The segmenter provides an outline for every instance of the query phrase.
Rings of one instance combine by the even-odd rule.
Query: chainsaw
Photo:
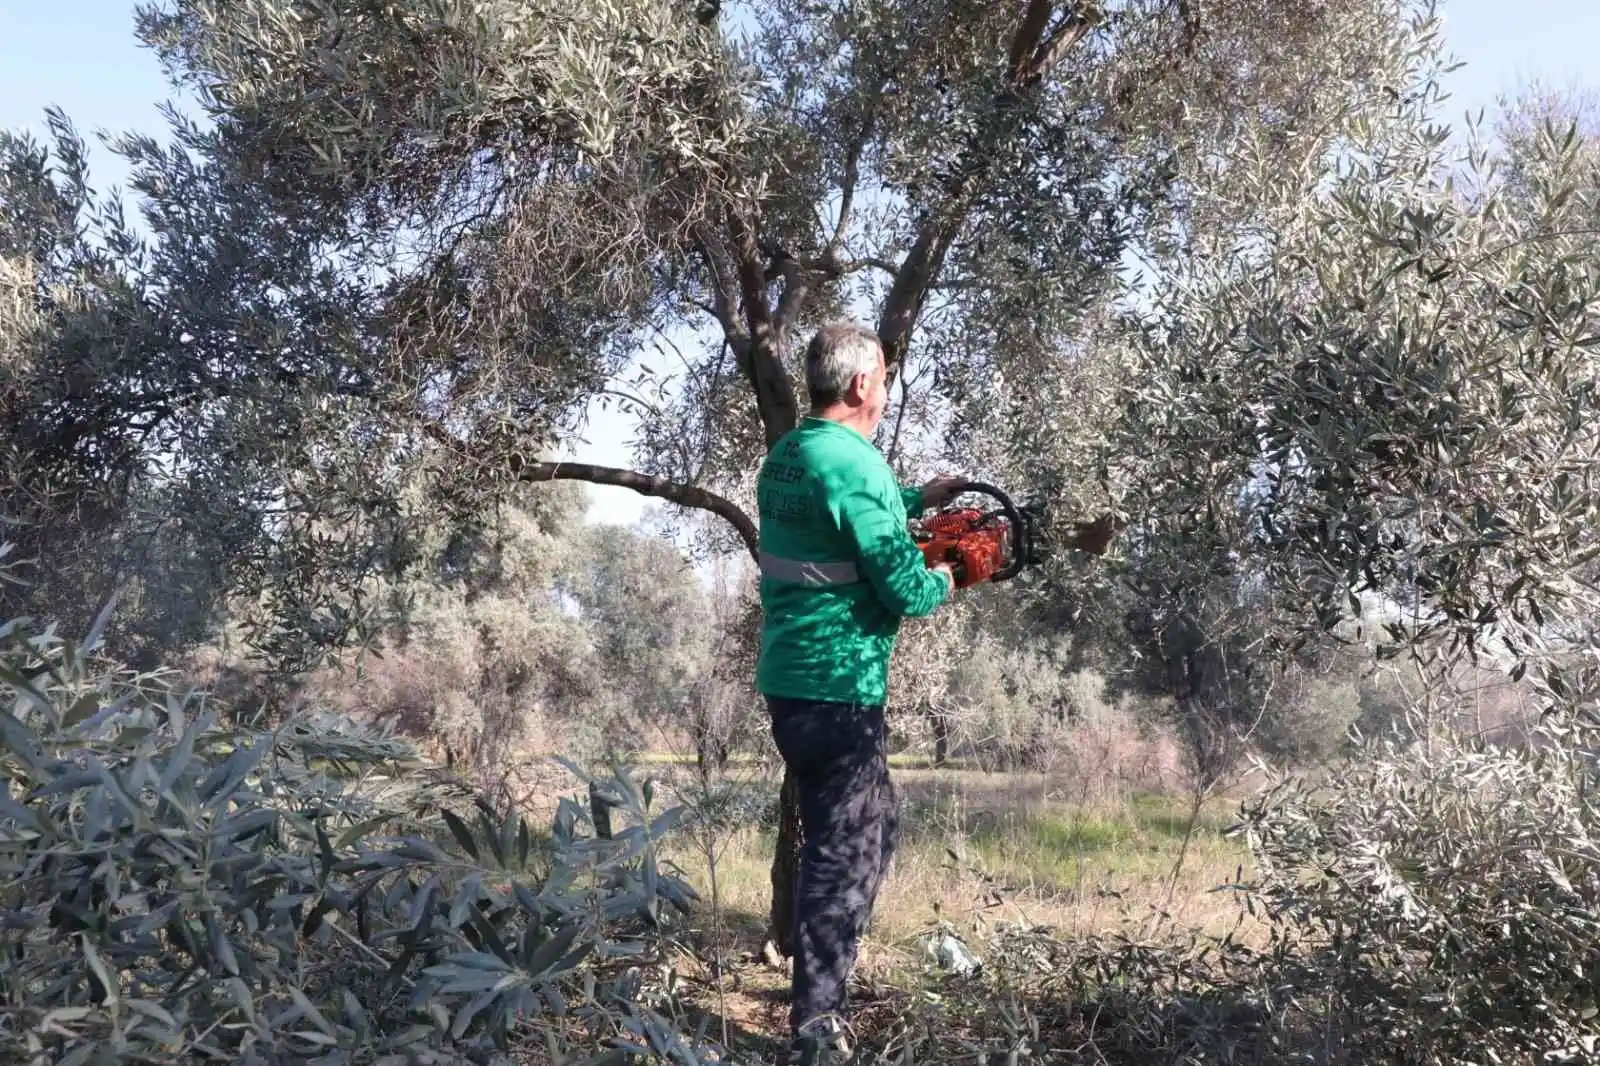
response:
[[[912,521],[910,530],[929,568],[949,563],[958,589],[986,582],[1007,581],[1040,561],[1032,513],[1015,505],[1007,494],[995,487],[981,482],[963,482],[949,505]],[[991,508],[955,503],[958,498],[971,494],[987,496],[999,505]]]

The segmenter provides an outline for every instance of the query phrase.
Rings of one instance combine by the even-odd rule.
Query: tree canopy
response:
[[[394,625],[396,587],[483,538],[529,483],[568,479],[622,485],[727,519],[726,547],[754,549],[749,507],[756,461],[807,405],[796,364],[808,329],[843,313],[875,322],[895,376],[896,408],[879,441],[907,477],[936,460],[1043,497],[1059,549],[1027,605],[1028,625],[1094,636],[1130,682],[1175,696],[1199,735],[1248,733],[1286,660],[1309,661],[1384,610],[1391,645],[1496,649],[1568,706],[1596,683],[1586,660],[1593,541],[1594,155],[1584,137],[1527,122],[1457,161],[1437,120],[1438,21],[1432,4],[1407,0],[1119,0],[1112,2],[521,0],[170,0],[140,8],[136,25],[198,117],[115,137],[139,216],[94,190],[71,122],[53,113],[50,144],[0,134],[0,459],[21,552],[63,561],[5,598],[87,621],[116,588],[137,607],[117,637],[133,650],[193,642],[226,617],[271,661],[295,671]],[[594,401],[630,404],[643,426],[634,468],[551,461]],[[1128,532],[1110,565],[1089,567],[1070,551],[1081,523],[1103,512]],[[614,622],[616,641],[644,640],[615,588],[574,579],[573,597]],[[672,690],[682,648],[651,648],[651,687]],[[682,363],[664,372],[651,354],[670,346]]]
[[[117,139],[147,227],[130,226],[117,199],[94,196],[66,119],[57,122],[54,169],[37,144],[6,140],[7,270],[42,296],[8,342],[7,424],[30,499],[57,498],[82,528],[111,529],[141,492],[171,494],[205,526],[166,533],[215,544],[213,589],[256,589],[312,645],[347,639],[364,625],[348,574],[407,565],[418,526],[473,510],[519,481],[567,475],[621,483],[735,518],[757,453],[797,418],[794,336],[826,315],[847,311],[874,318],[927,432],[956,441],[1072,347],[1128,251],[1201,224],[1203,188],[1227,178],[1231,144],[1245,129],[1311,161],[1347,118],[1399,79],[1406,4],[1356,0],[1288,8],[1264,2],[750,4],[411,2],[381,6],[257,0],[145,5],[137,29],[203,118]],[[686,372],[651,417],[638,472],[540,463],[589,398],[614,387],[655,336],[667,331],[699,338]]]

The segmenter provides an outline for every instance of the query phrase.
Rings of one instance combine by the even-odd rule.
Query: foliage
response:
[[[1595,500],[1578,486],[1595,447],[1589,397],[1597,278],[1583,216],[1598,186],[1573,134],[1550,130],[1522,159],[1529,196],[1496,184],[1492,157],[1472,148],[1460,178],[1446,176],[1445,131],[1424,118],[1431,87],[1425,80],[1401,102],[1385,136],[1375,128],[1312,204],[1303,225],[1286,228],[1259,257],[1218,254],[1195,263],[1199,272],[1174,289],[1175,309],[1135,357],[1156,375],[1129,402],[1129,428],[1163,440],[1162,459],[1129,466],[1141,493],[1163,493],[1144,539],[1154,553],[1171,536],[1228,538],[1243,551],[1228,569],[1255,582],[1268,617],[1266,647],[1292,647],[1306,625],[1325,629],[1346,618],[1365,622],[1358,595],[1377,607],[1372,636],[1388,645],[1503,649],[1513,660],[1546,659],[1544,648],[1571,638],[1590,611],[1582,581]],[[1245,504],[1223,516],[1216,504],[1237,494]]]
[[[1137,282],[1076,351],[1026,379],[1027,395],[1048,398],[1053,418],[1002,417],[976,438],[1012,483],[1055,485],[1053,505],[1075,509],[1073,486],[1100,479],[1129,525],[1109,566],[1089,566],[1065,552],[1053,561],[1032,624],[1076,629],[1076,648],[1105,656],[1104,670],[1122,689],[1174,698],[1201,779],[1223,781],[1251,748],[1292,732],[1293,690],[1346,655],[1420,655],[1428,677],[1446,676],[1481,661],[1528,673],[1544,698],[1569,709],[1583,704],[1596,675],[1588,665],[1596,498],[1581,486],[1596,457],[1592,397],[1596,281],[1592,217],[1598,184],[1592,146],[1574,127],[1513,118],[1501,142],[1453,146],[1439,118],[1442,47],[1433,7],[1424,4],[1390,26],[1378,92],[1354,99],[1296,135],[1248,120],[1233,128],[1225,166],[1197,163],[1188,185],[1193,226],[1144,247]]]
[[[317,675],[312,686],[319,698],[368,721],[381,722],[440,745],[451,765],[472,773],[484,787],[497,787],[516,775],[526,752],[560,749],[586,762],[689,741],[716,766],[751,741],[753,646],[758,607],[748,593],[724,582],[708,590],[679,548],[638,529],[582,523],[582,491],[571,485],[531,485],[516,503],[482,517],[471,535],[459,531],[419,546],[419,558],[405,578],[374,582],[373,600],[386,604],[392,621],[363,656]]]
[[[695,1055],[640,979],[670,963],[664,938],[695,899],[691,889],[657,861],[657,846],[678,812],[651,810],[651,788],[621,774],[605,782],[632,823],[608,842],[582,836],[582,806],[564,799],[548,837],[513,814],[500,814],[444,777],[423,771],[407,745],[332,718],[302,718],[270,731],[221,724],[214,707],[98,657],[100,630],[78,643],[16,619],[0,628],[0,712],[6,792],[0,799],[0,861],[6,869],[0,1036],[8,1061],[45,1063],[210,1061],[230,1057],[246,1063],[481,1062],[485,1051],[543,1035],[553,1052],[627,1046]]]
[[[1250,803],[1243,822],[1260,872],[1251,899],[1308,961],[1310,986],[1328,993],[1331,1017],[1350,1056],[1419,1062],[1582,1061],[1593,1055],[1600,1040],[1600,939],[1600,808],[1596,804],[1591,740],[1557,728],[1535,734],[1531,746],[1512,748],[1441,732],[1404,746],[1390,740],[1362,743],[1337,770],[1337,786],[1330,789],[1290,778]]]
[[[708,599],[712,617],[708,658],[687,699],[688,731],[694,743],[698,761],[708,769],[721,769],[734,752],[758,751],[770,758],[775,753],[771,747],[764,706],[753,684],[760,643],[761,607],[755,584],[746,571],[736,578],[725,566],[714,568]]]
[[[1267,757],[1292,765],[1303,765],[1342,755],[1348,746],[1351,730],[1359,725],[1362,715],[1362,695],[1371,685],[1338,673],[1322,676],[1303,671],[1292,671],[1279,684],[1266,714],[1254,734],[1255,748]]]
[[[571,598],[594,647],[602,672],[605,707],[597,714],[612,745],[626,748],[658,746],[666,729],[687,727],[696,686],[712,672],[712,647],[715,639],[708,596],[679,548],[621,527],[596,527],[584,538],[583,557],[561,582],[560,589]]]
[[[1077,709],[1068,705],[1067,676],[1049,644],[1013,646],[1002,645],[994,636],[978,633],[970,636],[961,656],[951,665],[950,694],[954,715],[962,724],[972,750],[986,768],[1007,770],[1038,767],[1046,756],[1051,727],[1065,724]]]
[[[0,585],[0,603],[11,604],[25,596],[60,605],[62,621],[85,629],[111,589],[117,554],[102,534],[124,513],[124,492],[142,464],[139,443],[145,424],[146,390],[117,373],[125,349],[142,345],[152,326],[118,255],[133,243],[116,199],[95,200],[89,187],[85,147],[60,112],[47,115],[55,141],[55,156],[29,138],[0,131],[0,320],[0,471],[7,499],[8,537],[21,557],[35,554],[36,545],[53,541],[60,552],[82,559],[81,574],[49,570],[33,575],[33,585]],[[81,409],[102,412],[98,420],[76,417]],[[149,369],[158,376],[164,367],[158,358]],[[52,520],[63,513],[73,515],[70,523]],[[202,569],[208,557],[202,552],[194,562]]]
[[[75,132],[59,115],[50,152],[22,137],[3,141],[5,292],[32,291],[35,306],[5,315],[4,454],[16,456],[7,476],[35,505],[30,543],[70,535],[109,554],[95,569],[115,576],[177,544],[200,565],[162,605],[201,604],[206,619],[236,594],[260,607],[245,626],[264,654],[293,669],[384,624],[363,591],[366,575],[405,570],[431,529],[465,522],[520,481],[570,475],[539,460],[597,396],[646,414],[641,461],[672,484],[594,468],[586,474],[703,507],[695,482],[750,495],[741,473],[798,412],[791,341],[806,324],[868,300],[877,306],[894,365],[915,361],[926,424],[905,435],[931,442],[960,406],[962,425],[1001,388],[1049,366],[1104,288],[1127,241],[1186,214],[1192,198],[1174,160],[1215,157],[1239,122],[1259,121],[1289,137],[1371,89],[1398,9],[1391,0],[1346,0],[1286,10],[1260,0],[958,7],[889,0],[850,6],[798,4],[408,2],[372,9],[279,0],[177,0],[140,8],[138,36],[158,54],[196,119],[174,110],[166,143],[145,132],[117,137],[147,238],[124,219],[120,199],[93,194]],[[656,365],[670,338],[691,340],[680,377]],[[109,592],[104,577],[85,599],[85,615]]]
[[[1092,1014],[1084,1045],[1116,1061],[1586,1062],[1595,1055],[1592,710],[1595,416],[1593,398],[1595,144],[1581,126],[1518,117],[1498,146],[1471,141],[1458,156],[1437,121],[1436,27],[1422,18],[1394,55],[1394,91],[1341,118],[1324,162],[1290,168],[1248,129],[1238,146],[1227,203],[1250,203],[1260,226],[1196,228],[1153,260],[1149,288],[1088,349],[1095,362],[1028,383],[1062,399],[1064,411],[1113,412],[1109,437],[1086,448],[1076,430],[1033,421],[1003,422],[991,446],[1010,470],[1072,473],[1102,464],[1131,526],[1111,584],[1061,561],[1036,618],[1079,623],[1138,690],[1173,693],[1202,774],[1218,780],[1252,748],[1311,738],[1333,724],[1325,711],[1304,730],[1308,693],[1372,650],[1413,670],[1427,711],[1331,764],[1325,776],[1269,794],[1246,811],[1260,877],[1241,894],[1275,933],[1267,951],[1203,940],[1195,952],[1142,940],[1060,949],[1064,985],[1031,985],[1019,1017],[1039,1023],[1048,987]],[[1444,685],[1500,671],[1547,716],[1525,736],[1470,739],[1460,730],[1473,704]],[[1356,690],[1373,714],[1393,696],[1366,682]]]
[[[539,486],[514,504],[482,516],[473,528],[419,544],[417,561],[405,576],[373,583],[372,599],[386,605],[391,620],[368,653],[355,662],[320,674],[315,685],[324,698],[359,717],[441,745],[450,763],[488,787],[503,775],[513,755],[541,722],[598,702],[607,680],[625,669],[624,664],[598,655],[599,634],[562,604],[560,584],[565,575],[587,565],[588,534],[582,524],[582,496],[569,486]]]

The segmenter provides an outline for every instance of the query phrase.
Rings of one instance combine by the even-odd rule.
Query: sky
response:
[[[93,182],[101,191],[123,180],[127,170],[94,139],[97,132],[145,131],[160,136],[166,125],[157,107],[172,94],[155,57],[133,38],[133,0],[0,0],[0,129],[45,131],[44,109],[53,105],[62,108],[89,142]],[[1600,40],[1600,2],[1591,0],[1441,0],[1448,48],[1465,65],[1447,80],[1446,116],[1458,120],[1479,109],[1492,110],[1497,97],[1535,80],[1553,88],[1600,88],[1600,72],[1592,68],[1593,43]],[[606,465],[629,466],[632,451],[624,440],[631,432],[628,420],[618,414],[595,414],[583,440],[570,442],[568,457]],[[591,487],[590,521],[631,524],[639,518],[648,501],[625,489]],[[608,435],[622,442],[605,445],[600,440]]]

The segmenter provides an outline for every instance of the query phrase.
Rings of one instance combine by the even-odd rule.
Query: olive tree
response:
[[[1414,655],[1425,674],[1442,680],[1482,658],[1534,686],[1549,707],[1582,710],[1593,697],[1594,462],[1596,154],[1583,124],[1535,103],[1513,111],[1497,137],[1475,131],[1458,147],[1440,117],[1438,28],[1420,19],[1397,54],[1392,90],[1345,114],[1312,155],[1284,154],[1285,140],[1267,126],[1244,132],[1222,170],[1191,182],[1193,223],[1171,242],[1149,243],[1143,292],[1107,314],[1083,361],[1033,381],[1101,432],[1093,441],[1065,419],[1016,423],[988,435],[989,446],[1014,468],[1064,479],[1093,472],[1105,479],[1128,526],[1122,553],[1100,581],[1063,563],[1053,611],[1078,611],[1122,639],[1124,674],[1175,699],[1198,756],[1220,775],[1257,738],[1292,670],[1320,669],[1344,642],[1370,645],[1379,656]]]
[[[749,474],[763,448],[794,425],[805,400],[795,383],[796,336],[821,318],[847,312],[875,320],[902,397],[887,446],[913,440],[985,459],[972,440],[985,418],[1058,421],[1057,395],[1029,388],[1041,371],[1073,360],[1134,240],[1163,242],[1198,225],[1205,184],[1247,135],[1281,156],[1314,159],[1344,114],[1388,88],[1411,5],[1400,0],[1338,0],[1292,7],[1266,0],[1114,0],[1089,4],[775,0],[725,5],[654,0],[409,0],[381,6],[302,0],[174,0],[141,8],[138,31],[205,117],[203,126],[174,117],[170,142],[122,137],[151,236],[141,240],[72,179],[27,172],[35,217],[54,211],[69,247],[84,217],[100,217],[115,323],[86,351],[60,323],[31,339],[19,448],[55,460],[50,487],[100,482],[106,456],[123,456],[122,479],[160,477],[219,551],[218,585],[262,604],[261,647],[288,663],[371,628],[376,609],[349,575],[410,565],[417,528],[474,515],[514,484],[567,477],[620,485],[723,516],[753,551]],[[625,389],[641,355],[663,335],[693,337],[683,376],[651,408],[637,470],[543,461],[590,398]],[[1095,477],[1072,474],[1053,487],[1065,519],[1106,503]],[[775,874],[780,944],[793,840],[784,840]],[[14,270],[39,271],[49,255],[6,251]],[[74,368],[95,385],[71,394]]]
[[[607,705],[603,727],[613,744],[630,750],[655,743],[681,729],[694,732],[694,703],[715,667],[712,654],[717,635],[712,629],[712,605],[684,552],[671,544],[616,525],[588,529],[580,547],[583,556],[558,580],[558,586],[575,604],[577,617],[587,632],[595,652],[596,685]]]
[[[418,560],[402,575],[369,578],[369,598],[382,605],[385,622],[363,654],[313,676],[310,686],[332,705],[441,748],[445,763],[483,787],[505,793],[524,768],[526,747],[542,726],[583,720],[585,712],[604,701],[605,681],[616,664],[607,662],[593,632],[563,601],[562,582],[588,565],[583,493],[567,486],[542,486],[519,494],[509,506],[470,527],[439,528],[418,543]]]

